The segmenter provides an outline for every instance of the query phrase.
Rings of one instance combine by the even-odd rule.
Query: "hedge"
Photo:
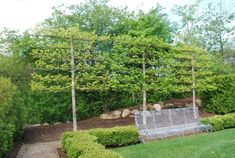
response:
[[[212,112],[218,114],[226,114],[235,112],[235,74],[231,74],[227,75],[220,75],[215,77],[213,83],[216,84],[217,89],[212,91],[209,91],[201,92],[200,97],[202,100],[203,106],[208,112]]]
[[[22,125],[23,121],[22,120],[21,105],[21,101],[18,95],[17,87],[13,84],[12,84],[11,80],[3,77],[0,77],[0,158],[5,157],[5,156],[11,148],[14,140],[15,139],[21,134],[22,130]]]
[[[89,130],[85,131],[73,132],[67,132],[62,135],[62,147],[65,152],[67,152],[69,158],[95,158],[93,157],[100,158],[121,158],[121,155],[113,151],[104,148],[106,147],[121,146],[137,143],[139,140],[138,130],[133,126],[125,126],[127,127],[122,127],[106,128],[108,129],[102,128]]]
[[[219,115],[217,115],[213,117],[207,118],[202,119],[201,122],[204,124],[208,124],[212,125],[212,127],[211,131],[218,131],[229,128],[234,128],[235,126],[235,113],[231,113],[233,114]]]
[[[122,127],[106,128],[102,128],[94,129],[89,131],[89,134],[93,135],[97,137],[97,142],[105,146],[106,147],[126,146],[127,145],[137,143],[139,140],[139,136],[137,128],[133,126],[125,126],[127,127]]]

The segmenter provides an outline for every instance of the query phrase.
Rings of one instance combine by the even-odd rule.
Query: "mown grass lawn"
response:
[[[224,131],[205,134],[196,135],[192,136],[187,136],[182,138],[178,138],[166,140],[161,140],[144,144],[140,144],[114,149],[116,151],[121,154],[125,158],[235,158],[235,129],[222,130]]]

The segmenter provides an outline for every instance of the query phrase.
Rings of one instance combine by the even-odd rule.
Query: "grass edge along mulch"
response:
[[[177,138],[165,140],[161,140],[145,143],[147,144],[140,144],[114,149],[113,150],[121,154],[125,158],[182,158],[230,158],[235,157],[235,128],[233,129],[227,129],[222,131],[202,134],[198,135],[189,136],[181,138]]]

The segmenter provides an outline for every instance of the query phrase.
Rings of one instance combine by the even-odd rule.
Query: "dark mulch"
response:
[[[54,125],[46,126],[42,126],[25,128],[24,132],[24,136],[23,143],[28,144],[40,142],[44,142],[60,140],[61,134],[67,131],[71,131],[72,129],[72,123],[67,123],[65,124]],[[103,120],[98,117],[94,117],[96,118],[87,119],[87,120],[78,121],[78,129],[82,130],[96,128],[108,128],[116,126],[127,125],[134,125],[134,118],[122,118],[111,120]]]

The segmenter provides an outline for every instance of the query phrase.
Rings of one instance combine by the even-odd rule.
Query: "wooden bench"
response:
[[[160,111],[148,111],[136,112],[135,115],[135,123],[138,129],[139,129],[139,133],[142,139],[142,141],[145,141],[145,138],[149,139],[160,138],[166,138],[172,136],[180,135],[184,135],[186,133],[192,133],[204,131],[208,131],[211,127],[211,125],[205,125],[200,122],[200,120],[197,107],[193,108],[194,107],[188,107],[188,108],[166,109],[164,109]]]

